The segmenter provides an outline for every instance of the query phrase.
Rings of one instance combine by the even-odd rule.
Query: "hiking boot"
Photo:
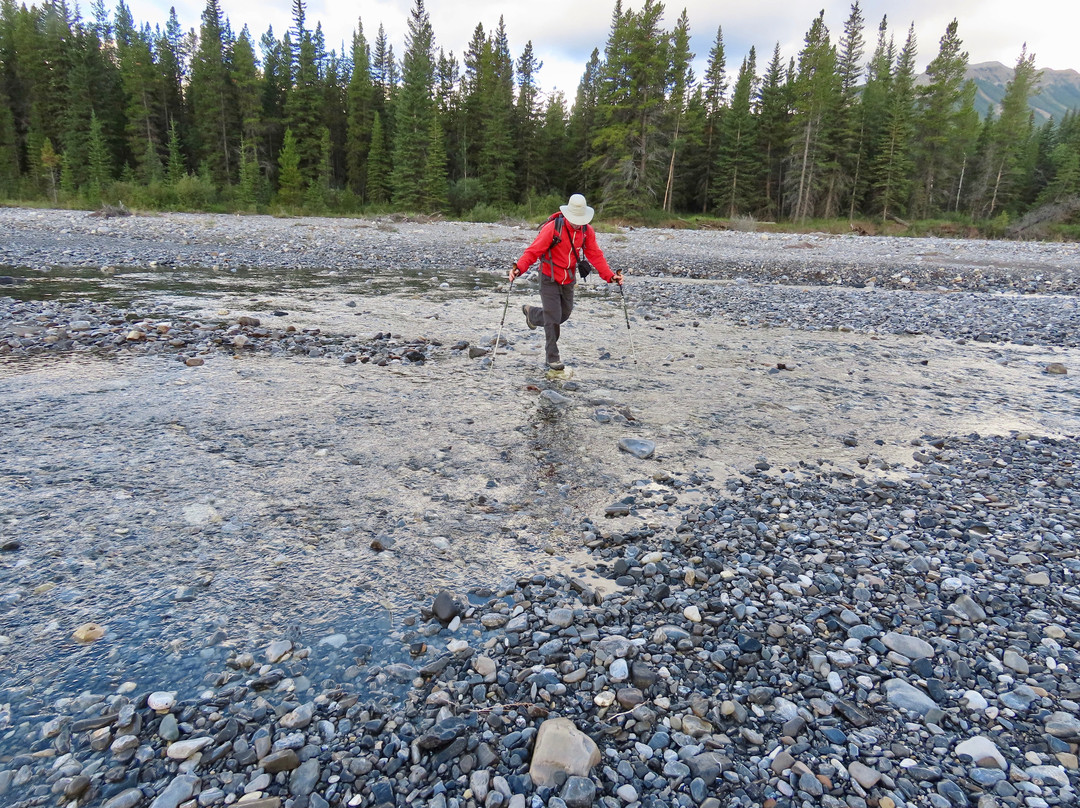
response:
[[[547,362],[547,368],[551,370],[558,371],[564,370],[565,366],[561,361],[557,361],[553,362]]]
[[[538,327],[531,321],[530,314],[530,307],[526,304],[522,306],[522,311],[525,317],[528,326],[531,330],[535,330]]]

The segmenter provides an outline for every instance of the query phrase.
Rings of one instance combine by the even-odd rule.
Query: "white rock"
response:
[[[1007,769],[1007,761],[993,741],[985,736],[976,736],[958,743],[954,751],[957,756],[964,755],[970,756],[976,765],[985,768]]]
[[[153,710],[157,712],[165,712],[170,710],[175,704],[175,693],[164,691],[155,691],[150,694],[147,699],[147,705]]]
[[[213,738],[209,737],[201,737],[203,738],[188,739],[177,741],[168,746],[166,753],[170,759],[182,761],[187,759],[213,743]]]

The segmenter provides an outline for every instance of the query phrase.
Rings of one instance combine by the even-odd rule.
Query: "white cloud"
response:
[[[920,70],[936,54],[940,37],[953,17],[959,21],[958,31],[972,62],[997,61],[1013,66],[1025,41],[1039,67],[1080,69],[1074,36],[1080,29],[1080,3],[1051,0],[1028,0],[1021,7],[1007,0],[903,0],[867,0],[861,3],[865,22],[866,59],[874,45],[878,24],[884,14],[899,43],[913,21],[918,42]],[[497,0],[428,0],[425,5],[433,26],[437,46],[454,53],[459,62],[478,23],[491,34],[503,15],[512,56],[516,59],[531,39],[536,57],[544,63],[538,80],[543,90],[561,89],[571,103],[590,54],[595,47],[603,53],[615,0],[548,0],[544,3]],[[723,28],[728,70],[733,74],[751,46],[757,49],[759,73],[766,65],[778,41],[784,60],[796,57],[810,24],[822,8],[834,42],[839,39],[852,5],[848,2],[761,0],[753,3],[688,0],[665,5],[664,27],[671,29],[684,6],[690,22],[696,74],[701,76],[719,24]],[[358,19],[362,19],[366,38],[372,42],[381,23],[397,56],[403,55],[412,0],[368,0],[356,5],[317,0],[306,7],[309,28],[321,21],[328,48],[348,47]],[[219,0],[223,11],[237,31],[246,23],[256,40],[271,25],[279,37],[292,25],[291,1]],[[198,28],[205,3],[194,0],[128,0],[137,22],[165,23],[170,5],[175,5],[182,26]],[[624,8],[640,8],[643,0],[624,0]]]

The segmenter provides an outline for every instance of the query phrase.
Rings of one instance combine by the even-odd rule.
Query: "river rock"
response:
[[[594,741],[587,735],[579,730],[569,718],[553,718],[541,723],[536,736],[534,749],[528,774],[537,787],[553,787],[556,782],[556,774],[561,772],[571,776],[587,776],[590,770],[601,761],[600,752]]]
[[[966,755],[970,757],[978,767],[988,768],[1007,769],[1007,762],[995,743],[991,739],[984,736],[976,736],[960,742],[954,750],[957,756]]]
[[[618,445],[619,449],[630,454],[639,459],[647,459],[653,456],[657,445],[653,441],[631,438],[624,438],[619,440]]]
[[[192,797],[200,781],[193,775],[182,774],[174,777],[162,792],[150,803],[150,808],[178,808],[179,805]]]
[[[930,658],[934,657],[934,649],[927,641],[910,635],[893,632],[887,632],[881,641],[890,649],[910,659]]]
[[[894,678],[885,683],[886,692],[889,703],[899,708],[904,709],[921,717],[926,715],[929,711],[938,708],[938,704],[925,692],[903,680]]]
[[[1054,737],[1070,742],[1080,742],[1080,717],[1061,711],[1057,711],[1044,719],[1044,729],[1046,733]]]

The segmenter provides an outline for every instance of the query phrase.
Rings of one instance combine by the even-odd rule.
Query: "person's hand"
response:
[[[523,273],[518,268],[514,263],[509,270],[509,280],[512,282]]]
[[[621,286],[623,285],[624,279],[623,273],[621,271],[617,271],[613,276],[612,281],[617,283]]]

